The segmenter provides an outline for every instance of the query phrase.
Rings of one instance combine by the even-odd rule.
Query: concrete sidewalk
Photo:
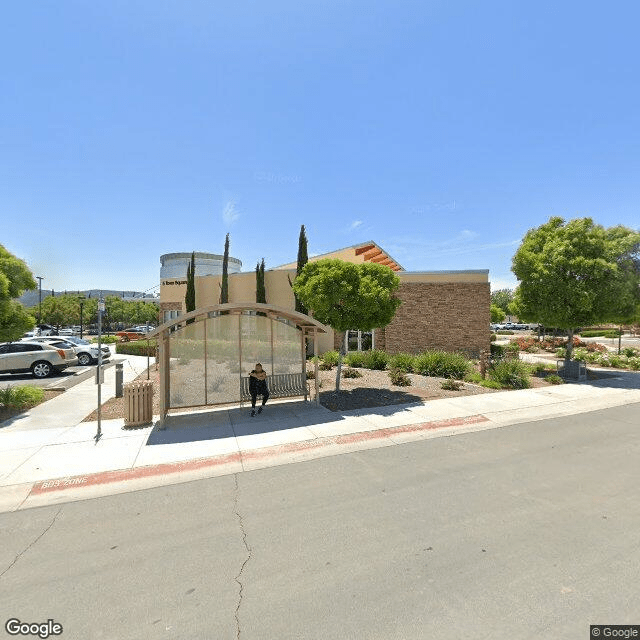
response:
[[[304,401],[282,401],[269,403],[261,415],[251,418],[248,409],[222,408],[169,415],[165,431],[156,428],[124,429],[124,419],[102,421],[102,438],[95,443],[97,423],[80,421],[96,407],[96,384],[90,379],[0,429],[0,512],[103,495],[260,468],[375,447],[393,445],[422,439],[504,426],[640,402],[640,374],[620,371],[593,382],[486,394],[336,413]],[[127,357],[124,382],[133,379],[146,368],[146,358]],[[103,400],[113,396],[115,370],[105,372]]]

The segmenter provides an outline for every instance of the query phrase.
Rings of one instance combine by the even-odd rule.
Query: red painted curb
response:
[[[130,480],[223,466],[223,465],[240,463],[244,460],[254,460],[323,448],[332,445],[344,445],[367,441],[387,439],[402,433],[409,433],[488,422],[488,418],[482,415],[476,415],[463,418],[456,418],[392,427],[337,436],[321,438],[262,448],[241,453],[240,452],[224,455],[181,462],[164,463],[150,466],[90,474],[36,482],[28,495],[36,495],[69,489],[93,486]]]

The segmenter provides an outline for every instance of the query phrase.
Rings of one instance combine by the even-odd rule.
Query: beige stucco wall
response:
[[[484,316],[488,313],[488,270],[473,271],[397,272],[401,282],[400,297],[404,300],[403,308],[385,332],[379,332],[378,347],[382,347],[386,341],[389,351],[412,350],[429,346],[436,338],[429,333],[432,327],[437,330],[437,347],[456,349],[466,346],[485,348],[485,334],[489,336]],[[294,295],[288,279],[295,279],[295,262],[290,269],[280,268],[264,272],[267,303],[289,309],[295,308]],[[256,284],[255,271],[229,274],[229,302],[256,302]],[[195,276],[196,307],[218,304],[220,295],[221,275],[209,276]],[[187,282],[173,281],[177,284],[161,284],[161,309],[174,309],[180,304],[183,310]],[[334,331],[319,337],[318,347],[320,354],[334,348]],[[351,262],[361,261],[361,256],[355,256],[355,250],[351,248],[335,254],[351,254]],[[452,318],[461,324],[450,337],[446,328],[453,322]],[[463,336],[464,345],[453,340]],[[465,289],[472,285],[476,285],[482,288]],[[440,318],[444,324],[440,326],[436,318]],[[472,333],[466,335],[467,326]],[[463,304],[472,300],[471,306]]]
[[[355,254],[356,248],[354,247],[348,248],[326,254],[311,257],[307,258],[309,262],[314,262],[321,259],[337,259],[352,263],[358,264],[364,262],[363,254],[357,255]],[[276,270],[283,270],[294,269],[294,274],[297,267],[297,262],[293,262],[277,267]]]

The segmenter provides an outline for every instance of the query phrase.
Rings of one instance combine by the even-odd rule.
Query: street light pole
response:
[[[44,277],[37,276],[36,279],[38,279],[39,283],[39,299],[38,320],[38,325],[42,324],[41,323],[41,314],[42,292],[42,281]]]
[[[83,336],[83,314],[84,298],[80,296],[79,300],[80,312],[80,337],[82,340]]]

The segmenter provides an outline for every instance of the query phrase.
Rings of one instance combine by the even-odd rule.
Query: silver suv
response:
[[[78,359],[73,349],[67,349],[56,347],[50,344],[39,342],[20,341],[0,344],[0,373],[25,373],[30,371],[35,378],[45,378],[55,371],[59,372],[78,363]]]
[[[78,360],[78,364],[84,366],[97,362],[100,351],[97,344],[93,344],[87,341],[74,336],[47,336],[25,339],[21,341],[39,342],[43,342],[63,349],[72,347]],[[102,363],[108,361],[111,357],[111,352],[108,346],[102,344]]]

